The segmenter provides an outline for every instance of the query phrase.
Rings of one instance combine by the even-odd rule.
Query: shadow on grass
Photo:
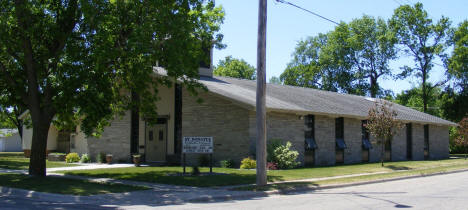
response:
[[[401,170],[410,170],[414,168],[403,166],[387,165],[383,167],[396,171]]]
[[[29,159],[11,158],[8,158],[4,159],[0,159],[0,168],[9,169],[13,169],[17,170],[28,169],[29,167]]]
[[[256,180],[256,174],[243,174],[239,173],[221,174],[198,176],[172,176],[168,174],[173,174],[177,171],[169,170],[159,170],[161,171],[129,172],[124,172],[120,171],[116,172],[102,171],[88,171],[84,172],[76,171],[65,172],[65,174],[70,175],[86,176],[90,177],[107,178],[126,180],[138,181],[155,183],[164,184],[179,185],[199,187],[208,187],[221,186],[254,184]],[[281,176],[268,176],[268,181],[273,181],[282,180]]]

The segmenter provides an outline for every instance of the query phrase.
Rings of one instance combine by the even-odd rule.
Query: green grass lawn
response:
[[[73,175],[100,177],[104,177],[116,179],[132,180],[167,184],[182,185],[205,187],[235,185],[250,184],[255,183],[255,170],[228,169],[222,168],[214,168],[214,173],[224,173],[224,175],[200,176],[170,176],[170,174],[181,173],[182,167],[138,167],[136,168],[121,168],[107,169],[68,171],[62,173]],[[468,162],[463,159],[446,159],[448,160],[426,161],[413,161],[391,162],[385,164],[385,167],[381,167],[379,163],[360,164],[325,167],[305,168],[286,170],[276,170],[268,171],[268,182],[296,180],[337,176],[366,173],[383,172],[394,172],[426,170],[433,169],[431,170],[444,169],[450,167],[455,167],[468,168]],[[207,172],[209,168],[201,168],[201,172]],[[192,170],[188,167],[188,171]]]
[[[95,183],[83,180],[71,179],[55,177],[34,177],[26,175],[18,174],[4,173],[0,173],[0,186],[25,189],[42,192],[55,193],[61,194],[84,195],[91,195],[109,193],[116,193],[140,190],[145,190],[149,188],[138,186],[132,186],[119,184],[115,184]]]
[[[23,170],[27,170],[29,167],[29,158],[25,158],[22,152],[0,152],[0,168],[8,169]],[[71,167],[79,165],[77,164],[70,164],[63,162],[46,161],[46,167],[48,168],[61,167]]]
[[[464,169],[468,169],[468,166],[465,164],[454,164],[456,165],[441,166],[423,169],[406,170],[400,171],[396,171],[388,173],[367,175],[352,177],[332,179],[327,180],[315,181],[293,182],[273,184],[268,184],[267,186],[259,187],[254,185],[235,188],[231,190],[257,191],[283,190],[284,191],[298,189],[311,189],[322,186],[342,184],[362,182],[396,178],[403,177],[422,175],[427,175],[440,173],[458,170]]]

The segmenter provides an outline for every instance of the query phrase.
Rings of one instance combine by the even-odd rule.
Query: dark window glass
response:
[[[369,134],[369,133],[366,127],[365,127],[367,123],[367,120],[363,120],[361,124],[362,134],[362,145],[363,149],[367,150],[372,149],[372,145],[370,141]]]
[[[344,139],[344,118],[342,117],[338,118],[336,118],[335,121],[335,129],[336,139]]]
[[[314,115],[308,115],[306,116],[305,117],[305,134],[304,132],[305,138],[305,147],[306,151],[311,150],[317,149],[317,145],[315,141],[315,127],[314,129],[315,120]]]
[[[429,159],[429,125],[424,125],[424,157],[425,159]]]
[[[428,149],[429,147],[429,127],[428,125],[424,125],[424,149]]]
[[[407,159],[410,160],[412,159],[412,125],[411,123],[407,123],[406,125],[407,145]]]
[[[150,130],[148,135],[149,137],[148,136],[149,141],[153,141],[153,132],[154,131]]]

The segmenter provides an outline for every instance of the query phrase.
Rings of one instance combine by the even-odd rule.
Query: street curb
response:
[[[307,192],[319,190],[331,189],[348,187],[355,186],[388,182],[409,179],[417,178],[434,176],[441,175],[458,173],[463,172],[467,172],[468,169],[460,169],[462,170],[457,170],[445,172],[438,172],[430,174],[423,174],[408,176],[392,178],[377,180],[357,182],[344,184],[329,185],[314,187],[298,187],[294,189],[282,190],[275,190],[259,192],[253,191],[244,191],[249,193],[238,195],[231,195],[213,196],[197,198],[193,199],[189,199],[188,202],[209,202],[227,200],[236,200],[253,198],[262,197],[267,197],[271,195],[285,195],[300,192]]]

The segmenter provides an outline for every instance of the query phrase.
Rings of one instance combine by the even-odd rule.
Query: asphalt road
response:
[[[274,196],[249,200],[212,203],[189,204],[174,206],[163,206],[157,208],[166,209],[257,209],[273,210],[274,209],[283,209],[287,210],[296,209],[377,209],[389,209],[406,208],[410,209],[463,210],[468,210],[468,172],[458,173],[417,178],[388,182],[358,186],[317,191],[306,193],[299,193],[292,195],[284,195]],[[137,209],[141,209],[145,206],[136,206],[128,208]]]
[[[281,209],[289,210],[295,209],[397,209],[397,208],[451,210],[468,210],[468,172],[433,176],[357,186],[309,192],[303,192],[295,194],[246,199],[231,201],[224,201],[205,203],[189,203],[177,205],[163,205],[165,204],[153,205],[151,201],[146,204],[133,205],[131,204],[140,202],[124,202],[127,198],[119,199],[111,205],[106,205],[112,201],[102,200],[98,202],[86,202],[90,199],[83,199],[84,202],[48,202],[33,198],[29,198],[25,195],[20,196],[0,194],[0,209],[148,209],[152,208],[161,209],[220,209],[224,210],[229,209],[264,209],[268,210]],[[150,201],[155,199],[147,197]]]

